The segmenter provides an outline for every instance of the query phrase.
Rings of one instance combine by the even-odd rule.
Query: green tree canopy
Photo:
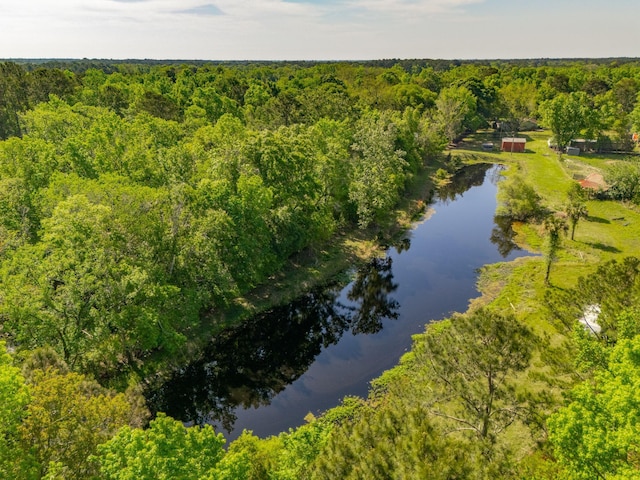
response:
[[[216,467],[225,454],[223,448],[225,441],[221,434],[216,434],[213,428],[209,425],[187,428],[183,424],[160,413],[145,430],[124,427],[110,440],[99,447],[96,459],[100,466],[100,472],[103,478],[111,480],[179,480],[216,478]]]
[[[19,368],[13,365],[12,357],[7,353],[5,342],[0,340],[0,477],[5,478],[13,478],[20,479],[27,478],[32,472],[34,460],[28,449],[23,449],[19,442],[19,429],[27,414],[27,406],[31,400],[31,395]]]
[[[554,136],[555,141],[560,152],[562,152],[572,139],[578,137],[581,131],[587,127],[591,110],[586,95],[582,92],[574,92],[572,93],[563,93],[558,95],[554,98],[545,102],[540,105],[543,121],[551,130]]]
[[[549,438],[554,447],[554,454],[567,470],[569,479],[628,479],[637,478],[637,473],[640,466],[640,451],[637,439],[640,435],[640,410],[638,406],[637,393],[640,388],[640,336],[619,342],[609,353],[608,368],[598,371],[592,380],[582,383],[571,392],[569,404],[561,409],[548,420]]]

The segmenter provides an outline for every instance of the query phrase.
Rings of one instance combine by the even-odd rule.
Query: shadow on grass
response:
[[[586,245],[588,245],[593,248],[603,251],[611,253],[621,253],[621,250],[615,247],[598,242],[596,243],[586,242]]]
[[[610,224],[611,222],[607,219],[599,217],[591,216],[587,216],[586,219],[587,221],[597,223]]]
[[[615,217],[617,218],[612,218],[612,221],[614,221],[618,224],[623,226],[627,226],[631,223],[624,218],[626,217]]]

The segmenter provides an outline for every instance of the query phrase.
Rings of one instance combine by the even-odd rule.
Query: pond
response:
[[[411,335],[423,332],[427,323],[467,309],[469,301],[479,295],[476,288],[478,269],[483,265],[512,259],[526,254],[513,245],[510,224],[495,217],[497,184],[502,166],[482,164],[464,168],[448,187],[440,189],[422,220],[395,246],[389,248],[385,258],[376,260],[354,273],[349,285],[332,285],[310,292],[288,305],[272,309],[214,339],[200,358],[176,372],[163,385],[155,387],[147,396],[151,410],[164,412],[187,423],[213,423],[231,442],[246,428],[261,437],[277,434],[302,424],[307,413],[317,414],[337,405],[345,395],[367,396],[370,381],[398,363],[399,358],[411,347]]]

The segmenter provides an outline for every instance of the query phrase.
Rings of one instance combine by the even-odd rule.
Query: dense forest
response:
[[[563,232],[571,227],[571,239],[588,219],[592,202],[620,204],[634,212],[640,200],[640,166],[634,155],[634,132],[640,131],[640,63],[632,59],[506,62],[385,61],[361,63],[209,63],[74,61],[0,63],[0,422],[0,476],[4,478],[165,478],[268,479],[329,478],[635,478],[639,470],[637,386],[639,382],[640,286],[640,252],[613,246],[606,252],[630,255],[595,259],[559,289],[550,279],[564,261]],[[152,420],[140,390],[146,379],[192,355],[199,336],[218,334],[230,325],[228,312],[246,295],[266,284],[297,254],[313,255],[336,236],[359,231],[381,238],[399,203],[417,177],[444,184],[463,162],[483,158],[454,151],[466,136],[483,131],[512,136],[524,130],[547,128],[558,153],[550,158],[561,165],[565,148],[576,138],[588,139],[593,158],[607,156],[606,179],[609,188],[586,194],[574,185],[562,191],[563,208],[554,208],[517,159],[501,189],[501,216],[520,225],[524,243],[541,252],[539,293],[527,311],[518,311],[515,300],[492,302],[428,327],[398,366],[373,382],[368,399],[352,398],[301,427],[264,440],[247,432],[229,445],[210,425],[189,427],[159,412]],[[598,306],[602,330],[592,335],[574,324],[587,306]],[[544,329],[529,318],[533,310],[546,319]]]

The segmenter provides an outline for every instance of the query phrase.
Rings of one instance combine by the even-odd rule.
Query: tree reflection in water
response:
[[[384,319],[398,319],[400,305],[391,297],[398,287],[393,281],[392,258],[374,259],[357,273],[345,297],[341,297],[341,288],[337,286],[312,291],[288,305],[275,308],[217,336],[201,354],[199,359],[176,371],[162,385],[151,385],[146,396],[150,407],[154,412],[162,411],[183,421],[197,423],[214,422],[222,425],[228,432],[232,432],[237,407],[249,408],[269,404],[275,396],[306,372],[324,348],[334,344],[349,330],[355,335],[380,332]],[[464,168],[438,196],[445,203],[455,200],[473,185],[482,185],[486,172],[492,165],[482,164]],[[504,257],[515,248],[509,222],[497,216],[491,238]],[[406,237],[394,246],[400,252],[410,247],[410,238]],[[340,302],[339,298],[346,298],[347,302]],[[494,185],[498,178],[491,178]]]
[[[239,405],[245,408],[269,404],[272,398],[306,371],[323,348],[336,343],[346,331],[351,330],[353,334],[375,333],[381,330],[383,319],[398,319],[398,302],[389,297],[398,287],[393,283],[392,258],[374,260],[358,272],[347,295],[351,305],[343,305],[337,300],[341,289],[337,286],[310,292],[288,305],[275,308],[217,336],[202,353],[202,358],[173,373],[170,379],[160,386],[154,385],[147,393],[147,401],[152,411],[165,413],[186,422],[200,424],[211,421],[218,422],[230,432],[236,419],[234,411]]]
[[[513,250],[521,250],[514,241],[515,233],[512,227],[512,218],[508,216],[498,215],[494,217],[494,223],[495,225],[491,232],[490,241],[495,244],[501,256],[505,259]]]
[[[446,204],[456,200],[458,196],[460,196],[474,186],[481,186],[484,182],[486,172],[495,165],[485,163],[481,163],[467,166],[461,169],[452,176],[449,183],[440,187],[437,192],[437,198],[441,201]]]
[[[454,201],[473,186],[478,186],[483,184],[487,172],[492,168],[490,173],[492,176],[490,179],[492,183],[496,184],[500,179],[502,168],[493,168],[496,165],[483,163],[467,166],[459,170],[452,178],[450,183],[439,188],[438,193],[438,197],[442,202],[447,203]],[[512,218],[505,216],[494,216],[494,227],[491,234],[490,241],[497,246],[499,254],[505,259],[512,251],[521,249],[514,242],[515,233],[512,228]]]
[[[350,323],[353,334],[366,333],[378,333],[382,328],[382,319],[397,319],[399,305],[397,301],[389,298],[389,294],[396,290],[398,285],[393,283],[393,276],[391,271],[392,259],[388,257],[384,259],[375,259],[359,272],[347,296],[350,301],[359,302],[359,306],[355,308]]]

